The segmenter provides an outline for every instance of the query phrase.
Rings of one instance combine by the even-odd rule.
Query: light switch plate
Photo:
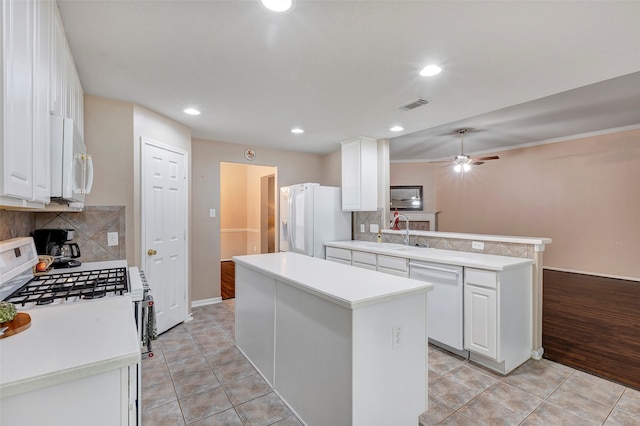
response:
[[[378,233],[379,229],[379,228],[378,224],[370,224],[370,232],[373,233]]]
[[[118,244],[118,232],[107,232],[107,245],[110,246],[117,246]]]
[[[363,233],[365,232],[365,226],[364,224],[360,224],[360,232]]]
[[[212,218],[216,217],[216,209],[210,209],[209,212],[209,216]]]

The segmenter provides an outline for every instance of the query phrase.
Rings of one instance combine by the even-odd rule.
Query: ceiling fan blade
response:
[[[491,156],[487,157],[483,157],[475,158],[475,160],[482,161],[492,160],[499,159],[499,156]]]
[[[480,165],[485,163],[482,161],[475,161],[475,160],[470,164],[473,165]]]

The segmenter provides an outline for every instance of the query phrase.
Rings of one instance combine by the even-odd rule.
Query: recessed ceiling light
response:
[[[404,128],[400,126],[394,126],[390,128],[390,131],[397,132],[404,130]]]
[[[285,12],[291,9],[293,5],[293,0],[260,0],[260,3],[266,8],[274,12]]]
[[[300,128],[295,128],[291,129],[291,132],[295,134],[300,134],[304,133],[304,130]]]
[[[438,74],[442,71],[442,68],[437,65],[433,64],[429,65],[428,65],[422,69],[419,73],[422,76],[431,77],[429,76],[434,76]]]
[[[191,115],[199,115],[201,114],[200,111],[197,110],[193,108],[188,108],[184,110],[185,113]]]

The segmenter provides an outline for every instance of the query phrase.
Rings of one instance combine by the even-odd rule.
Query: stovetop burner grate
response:
[[[111,268],[90,271],[68,272],[36,276],[23,287],[9,296],[6,300],[17,305],[44,305],[56,302],[71,301],[81,299],[94,299],[107,296],[122,295],[128,292],[127,268]]]

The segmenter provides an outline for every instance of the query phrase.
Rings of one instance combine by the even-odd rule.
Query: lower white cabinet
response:
[[[325,252],[325,258],[330,261],[347,265],[351,265],[351,251],[346,249],[330,247],[326,247]]]
[[[408,277],[407,259],[405,258],[393,256],[382,255],[378,254],[377,257],[377,271],[393,275],[404,277]]]
[[[465,327],[466,349],[483,355],[496,360],[497,352],[497,294],[496,290],[472,285],[466,285],[464,294],[465,308]]]
[[[532,276],[531,265],[498,272],[465,267],[464,290],[464,337],[465,349],[469,351],[471,360],[506,375],[531,357],[532,320]]]

